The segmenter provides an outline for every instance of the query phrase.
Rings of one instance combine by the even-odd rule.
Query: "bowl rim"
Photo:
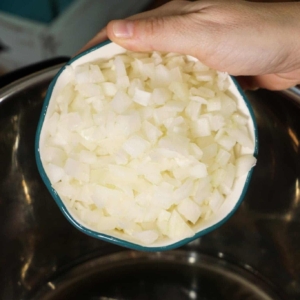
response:
[[[131,242],[90,229],[77,222],[66,207],[56,191],[52,186],[50,181],[44,169],[41,159],[39,145],[41,132],[47,111],[54,87],[58,79],[67,66],[71,65],[75,61],[80,58],[111,43],[110,39],[99,44],[75,56],[63,66],[52,80],[48,88],[42,107],[35,138],[35,155],[37,167],[41,177],[52,197],[67,220],[76,228],[89,236],[127,248],[140,251],[147,251],[151,252],[171,250],[182,246],[216,229],[229,220],[241,204],[248,189],[254,168],[251,168],[246,178],[244,186],[238,200],[233,208],[223,219],[207,228],[195,233],[195,235],[167,245],[151,247],[138,244]],[[253,123],[254,133],[254,147],[253,156],[257,158],[258,152],[258,130],[255,115],[251,105],[244,92],[234,77],[230,76],[237,89],[246,105]]]

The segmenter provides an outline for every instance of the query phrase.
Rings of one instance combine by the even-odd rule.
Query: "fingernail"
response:
[[[113,25],[113,31],[114,35],[118,38],[129,38],[133,36],[133,23],[129,21],[121,20],[119,21],[115,21]]]

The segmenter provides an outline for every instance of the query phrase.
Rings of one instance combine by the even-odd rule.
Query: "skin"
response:
[[[103,41],[107,38],[129,50],[136,51],[151,51],[176,52],[194,56],[210,67],[237,76],[241,84],[245,89],[264,88],[272,90],[281,90],[300,84],[300,3],[295,2],[287,3],[263,3],[239,1],[172,1],[154,10],[135,15],[125,20],[113,20],[89,42],[82,50],[85,50]]]

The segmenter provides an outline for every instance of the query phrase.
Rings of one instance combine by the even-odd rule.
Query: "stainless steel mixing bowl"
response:
[[[300,295],[300,147],[300,108],[292,99],[300,101],[300,96],[266,91],[249,92],[248,96],[255,112],[258,125],[260,151],[249,189],[243,203],[233,217],[225,224],[216,230],[176,251],[161,253],[142,253],[131,251],[88,237],[72,227],[59,211],[39,176],[34,159],[34,141],[37,124],[47,86],[61,65],[55,65],[23,78],[0,90],[0,241],[0,299],[6,300],[21,299],[79,299],[96,300],[119,299],[231,299],[299,299]]]

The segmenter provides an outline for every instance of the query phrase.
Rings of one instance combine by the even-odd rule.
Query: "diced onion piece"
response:
[[[120,180],[130,183],[137,181],[137,171],[127,166],[116,165],[114,164],[109,164],[108,167],[109,172],[112,177],[113,178],[117,181],[121,181]]]
[[[119,191],[115,189],[108,188],[104,186],[100,185],[96,185],[94,188],[93,192],[92,199],[97,207],[101,209],[104,208],[112,210],[114,209],[118,209],[119,208],[113,205],[118,202],[122,197],[122,193]]]
[[[198,162],[198,163],[189,168],[189,173],[192,178],[202,178],[206,177],[208,173],[207,172],[207,168],[205,164],[200,162]]]
[[[193,121],[196,121],[199,115],[201,107],[201,103],[194,101],[190,101],[190,102],[187,106],[185,110],[185,114]]]
[[[98,65],[91,64],[90,67],[90,81],[94,83],[100,83],[105,81],[105,79]]]
[[[220,148],[216,156],[215,161],[215,162],[221,166],[225,166],[228,162],[231,156],[231,154],[225,150],[221,148]]]
[[[149,122],[145,120],[142,126],[143,132],[146,137],[151,143],[155,143],[158,139],[158,138],[162,136],[162,131],[160,130],[155,126]]]
[[[207,103],[207,110],[208,112],[219,111],[221,108],[221,101],[219,97],[215,97],[210,99],[209,100]]]
[[[154,242],[158,239],[159,235],[157,232],[158,231],[150,230],[145,230],[147,231],[138,232],[134,234],[134,237],[141,241],[143,244],[148,245],[152,244]]]
[[[202,86],[203,87],[199,87],[196,92],[196,95],[204,98],[213,98],[215,96],[215,92],[213,90]]]
[[[51,146],[47,146],[44,151],[45,159],[46,162],[51,163],[54,165],[61,167],[63,167],[64,164],[67,158],[66,152],[59,148]]]
[[[250,155],[243,155],[237,158],[236,161],[236,177],[239,177],[244,175],[250,171],[252,167],[254,167],[256,164],[256,158],[249,154]]]
[[[192,128],[193,134],[196,137],[201,137],[210,136],[211,134],[211,130],[208,118],[202,118],[200,117],[197,121],[193,122]]]
[[[225,181],[226,177],[227,173],[226,175],[226,170],[225,170],[221,168],[217,169],[217,170],[213,172],[212,177],[212,186],[215,187],[219,187],[219,185],[223,183]]]
[[[97,161],[97,157],[95,153],[90,151],[84,150],[83,148],[79,154],[79,161],[87,164],[93,164]]]
[[[192,143],[189,144],[190,148],[190,152],[192,155],[193,156],[198,160],[200,161],[203,155],[203,151],[199,148],[200,147],[196,145],[198,144]]]
[[[144,139],[136,135],[132,135],[127,141],[126,140],[122,147],[130,156],[134,158],[139,156],[147,150],[147,149],[150,145],[150,143]]]
[[[216,143],[213,143],[203,148],[202,149],[203,153],[202,160],[204,162],[206,162],[210,160],[216,156],[218,152],[218,147]]]
[[[190,227],[184,220],[176,210],[173,210],[170,217],[169,221],[167,234],[171,239],[176,240],[177,240],[190,237],[194,235],[195,234],[193,230]]]
[[[83,96],[84,97],[103,96],[103,92],[101,86],[93,83],[83,83],[81,84],[77,84],[75,88],[75,90],[79,92],[79,94]]]
[[[191,199],[187,198],[180,203],[179,204],[177,208],[178,212],[187,220],[193,223],[194,224],[197,222],[202,213],[200,207],[194,202]]]
[[[229,195],[232,189],[233,184],[236,176],[236,168],[233,164],[229,163],[226,167],[225,172],[225,176],[219,179],[219,191],[225,195]],[[221,174],[222,176],[224,175],[222,174]]]
[[[118,224],[117,218],[108,216],[101,216],[97,221],[97,229],[101,231],[109,231],[114,229],[117,228]]]
[[[232,120],[237,124],[242,125],[246,125],[248,122],[248,118],[240,113],[237,112],[232,115]]]
[[[219,114],[214,114],[216,115],[211,115],[209,118],[210,126],[212,131],[217,131],[224,127],[225,123],[225,120],[223,116]]]
[[[188,87],[186,83],[178,82],[173,81],[169,86],[169,91],[170,89],[179,100],[185,101],[187,100],[189,95],[188,91]]]
[[[50,162],[47,166],[47,173],[49,177],[51,183],[54,184],[58,182],[63,178],[64,174],[64,169],[58,166],[51,163]]]
[[[117,93],[117,89],[115,84],[111,82],[103,82],[101,85],[103,92],[106,96],[112,97],[113,96]]]
[[[52,116],[46,120],[45,121],[45,127],[48,133],[53,136],[56,134],[57,127],[59,120],[60,117],[58,113],[56,112],[54,112]]]
[[[129,87],[130,85],[130,81],[128,76],[124,76],[120,77],[117,77],[116,82],[117,87],[121,89],[125,89]]]
[[[167,101],[171,100],[171,98],[172,94],[171,94],[170,90],[169,90],[165,88],[155,88],[152,93],[152,94],[151,98],[154,103],[158,105],[162,105],[166,103]]]
[[[217,143],[223,147],[228,151],[229,151],[233,148],[236,143],[236,139],[234,139],[234,138],[227,135],[222,135],[222,137],[220,137],[217,141]]]
[[[149,102],[151,98],[151,93],[137,89],[136,89],[134,94],[133,101],[143,106],[148,106]]]
[[[253,147],[253,143],[247,132],[246,132],[241,128],[227,128],[226,130],[229,136],[236,140],[239,144],[245,147],[251,148]]]
[[[116,113],[121,114],[125,112],[130,106],[132,102],[132,101],[129,97],[123,90],[118,90],[120,91],[117,91],[114,97],[110,103],[113,109]]]
[[[89,165],[82,163],[78,162],[78,161],[71,158],[68,158],[65,165],[64,169],[66,174],[80,181],[87,182],[89,182],[89,172],[90,170]]]
[[[123,61],[121,57],[120,56],[116,56],[114,60],[115,68],[116,72],[116,76],[117,78],[121,78],[125,76],[127,76],[127,74],[125,66]]]
[[[157,221],[157,225],[159,229],[163,235],[167,235],[168,234],[168,230],[169,220],[171,216],[171,213],[165,210],[161,210],[158,217]]]
[[[224,202],[224,198],[220,192],[219,193],[218,189],[215,189],[211,195],[210,194],[209,201],[209,205],[213,212],[216,213],[220,207],[223,203]]]
[[[237,110],[237,106],[235,101],[230,97],[224,93],[220,93],[219,96],[220,96],[222,105],[221,112],[224,117],[228,117]]]

